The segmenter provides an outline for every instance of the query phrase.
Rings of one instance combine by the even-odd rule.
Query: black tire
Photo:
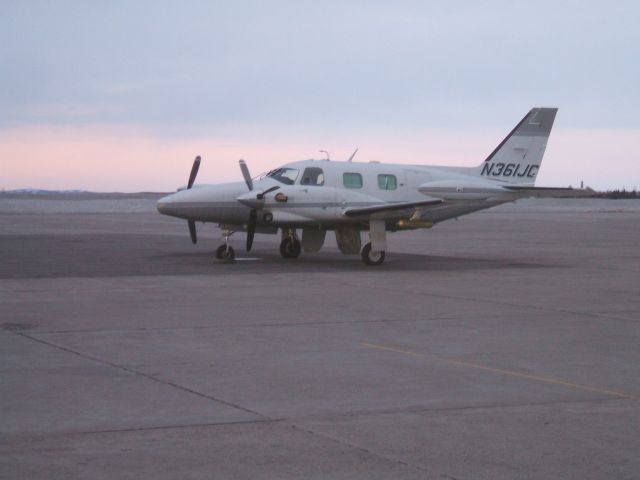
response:
[[[280,253],[283,258],[296,258],[300,256],[301,250],[301,243],[296,239],[291,237],[287,237],[280,243]]]
[[[371,243],[367,243],[362,250],[361,255],[363,261],[366,265],[371,266],[379,265],[383,263],[385,259],[385,251],[376,252],[372,252],[372,248]]]
[[[300,256],[302,248],[301,246],[301,242],[299,240],[295,239],[293,241],[293,249],[291,253],[291,258],[296,258]]]
[[[223,254],[223,260],[226,261],[230,262],[235,260],[235,252],[234,250],[230,245]]]
[[[235,259],[235,254],[234,249],[230,246],[223,244],[217,248],[216,253],[216,258],[219,260],[231,262]]]

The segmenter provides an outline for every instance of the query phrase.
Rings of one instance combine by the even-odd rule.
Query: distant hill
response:
[[[47,190],[43,189],[23,188],[25,189],[3,190],[2,193],[15,194],[40,195],[70,194],[91,193],[91,192],[84,190]]]
[[[155,198],[159,198],[167,194],[162,192],[139,192],[133,193],[111,192],[94,192],[83,190],[52,190],[26,188],[22,189],[17,189],[0,191],[0,198],[26,199],[31,198],[54,200],[87,200],[110,199],[120,199],[135,198],[140,199]]]

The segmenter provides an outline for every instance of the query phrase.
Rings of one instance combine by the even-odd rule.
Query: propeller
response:
[[[244,160],[240,159],[239,162],[242,173],[249,190],[252,191],[253,189],[253,182],[251,177],[247,166]]]
[[[200,166],[201,158],[200,156],[197,156],[194,161],[188,180],[187,189],[191,189],[194,183]],[[192,243],[195,244],[197,243],[197,234],[195,220],[189,218],[188,222],[188,226]]]
[[[247,225],[246,252],[248,252],[251,250],[253,243],[257,221],[257,211],[254,207],[250,210],[249,219]],[[239,163],[242,174],[249,190],[249,191],[253,191],[253,182],[247,166],[244,160],[240,158]]]
[[[191,189],[193,185],[198,172],[200,166],[201,158],[200,156],[197,156],[194,161],[190,174],[187,186],[187,189]]]
[[[253,243],[255,232],[257,221],[257,209],[251,209],[250,212],[249,219],[247,227],[246,250],[248,252],[251,250]]]
[[[196,226],[195,221],[191,219],[188,220],[188,225],[191,238],[193,244],[197,244],[197,239]]]
[[[257,224],[257,208],[251,208],[247,225],[246,251],[249,252],[252,247]],[[248,168],[244,160],[240,159],[239,163],[242,174],[249,190],[249,191],[253,191],[253,182]],[[265,190],[257,192],[255,199],[263,201],[265,195],[280,188],[279,186],[273,186]]]

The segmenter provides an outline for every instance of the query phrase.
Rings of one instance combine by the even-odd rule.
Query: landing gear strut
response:
[[[285,234],[283,231],[283,239],[280,245],[280,253],[283,258],[296,258],[300,256],[301,250],[301,243],[298,239],[295,233],[295,230],[290,230]]]
[[[235,260],[235,253],[233,248],[229,244],[229,238],[234,232],[234,231],[223,227],[222,234],[225,240],[225,243],[217,248],[216,253],[216,258],[224,262],[230,263]]]
[[[367,243],[362,250],[361,255],[363,262],[367,265],[373,266],[382,264],[385,259],[385,251],[380,251],[376,252],[372,251],[372,247],[371,243]]]
[[[373,266],[382,264],[385,259],[385,250],[387,249],[385,220],[375,219],[369,221],[369,234],[371,242],[366,244],[362,250],[361,255],[363,261],[366,265]]]

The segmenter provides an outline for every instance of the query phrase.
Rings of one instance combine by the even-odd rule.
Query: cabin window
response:
[[[300,184],[302,185],[315,186],[320,186],[324,185],[324,174],[322,169],[317,167],[307,167],[304,171]]]
[[[393,190],[397,189],[397,180],[395,175],[387,174],[378,174],[378,185],[380,189],[385,190]]]
[[[343,184],[345,188],[350,188],[359,189],[363,187],[363,182],[362,175],[358,173],[343,173]]]

